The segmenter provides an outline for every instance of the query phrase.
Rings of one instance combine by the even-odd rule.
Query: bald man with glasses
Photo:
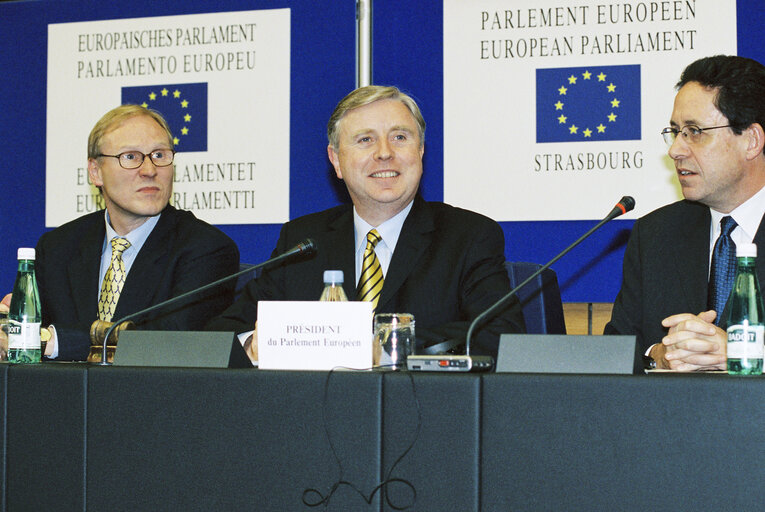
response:
[[[88,173],[91,183],[100,190],[106,208],[86,215],[42,235],[36,247],[36,274],[40,291],[44,326],[50,325],[53,336],[45,350],[46,357],[64,360],[86,360],[90,349],[89,329],[95,320],[113,321],[236,272],[239,264],[239,252],[234,242],[218,229],[196,218],[191,212],[178,210],[169,205],[172,190],[175,152],[169,126],[158,112],[136,105],[122,105],[105,114],[95,125],[88,139]],[[201,330],[207,321],[227,308],[233,302],[234,282],[221,286],[165,310],[160,310],[137,320],[137,327],[154,330]],[[7,306],[9,295],[3,301]]]
[[[735,56],[714,56],[695,61],[684,70],[679,80],[670,125],[661,132],[669,148],[684,199],[659,209],[637,220],[632,231],[625,254],[621,289],[615,301],[611,320],[605,328],[605,334],[635,334],[651,366],[682,371],[725,369],[727,341],[725,329],[726,304],[735,273],[735,248],[738,244],[757,243],[759,255],[765,255],[765,227],[761,226],[765,208],[765,100],[765,67],[754,60]],[[765,282],[765,265],[759,264],[757,270],[760,282]]]

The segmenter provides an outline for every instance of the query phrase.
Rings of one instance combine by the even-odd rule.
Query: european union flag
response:
[[[167,121],[173,135],[176,151],[207,151],[207,121],[208,117],[207,96],[207,83],[187,83],[185,84],[165,84],[145,86],[122,87],[122,104],[139,104],[160,112]]]
[[[537,142],[574,142],[620,140],[639,140],[641,136],[640,65],[622,65],[618,66],[604,66],[536,69]]]

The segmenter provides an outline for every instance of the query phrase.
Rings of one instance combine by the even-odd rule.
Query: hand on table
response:
[[[664,319],[662,325],[669,328],[668,334],[663,338],[661,344],[652,349],[651,355],[657,362],[657,367],[683,371],[706,370],[713,369],[724,370],[726,365],[727,333],[712,323],[716,317],[716,311],[710,310],[695,315],[688,313],[673,315]]]
[[[255,328],[253,332],[245,341],[243,346],[247,355],[253,363],[258,362],[258,351],[257,328],[257,322]]]

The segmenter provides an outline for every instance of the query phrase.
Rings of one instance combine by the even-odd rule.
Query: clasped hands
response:
[[[679,371],[722,370],[726,367],[727,333],[713,323],[716,317],[715,310],[708,310],[695,315],[688,313],[673,315],[662,320],[662,325],[668,328],[668,332],[661,342],[651,347],[650,356],[657,362],[657,368],[668,369]]]

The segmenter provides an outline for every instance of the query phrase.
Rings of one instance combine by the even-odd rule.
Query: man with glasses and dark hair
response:
[[[51,324],[52,340],[46,345],[45,356],[65,360],[85,360],[90,352],[89,328],[95,320],[115,320],[236,272],[239,264],[239,254],[235,243],[218,229],[198,219],[190,212],[178,210],[169,205],[173,182],[174,160],[173,138],[166,122],[159,113],[137,105],[122,105],[105,114],[95,125],[88,139],[88,176],[102,194],[105,210],[88,214],[42,235],[36,247],[36,274],[40,291],[44,326]],[[155,330],[200,330],[209,319],[220,313],[233,302],[233,281],[167,309],[137,319],[137,327]]]
[[[695,61],[684,70],[678,83],[670,125],[661,132],[668,146],[685,199],[652,212],[636,221],[625,253],[622,286],[615,302],[611,320],[605,329],[605,334],[636,334],[641,347],[657,367],[684,371],[725,368],[727,341],[725,330],[726,303],[735,274],[735,245],[745,243],[757,243],[760,255],[765,254],[765,227],[761,226],[765,208],[765,67],[754,60],[735,56],[714,56]],[[765,264],[757,268],[760,282],[765,282]]]

